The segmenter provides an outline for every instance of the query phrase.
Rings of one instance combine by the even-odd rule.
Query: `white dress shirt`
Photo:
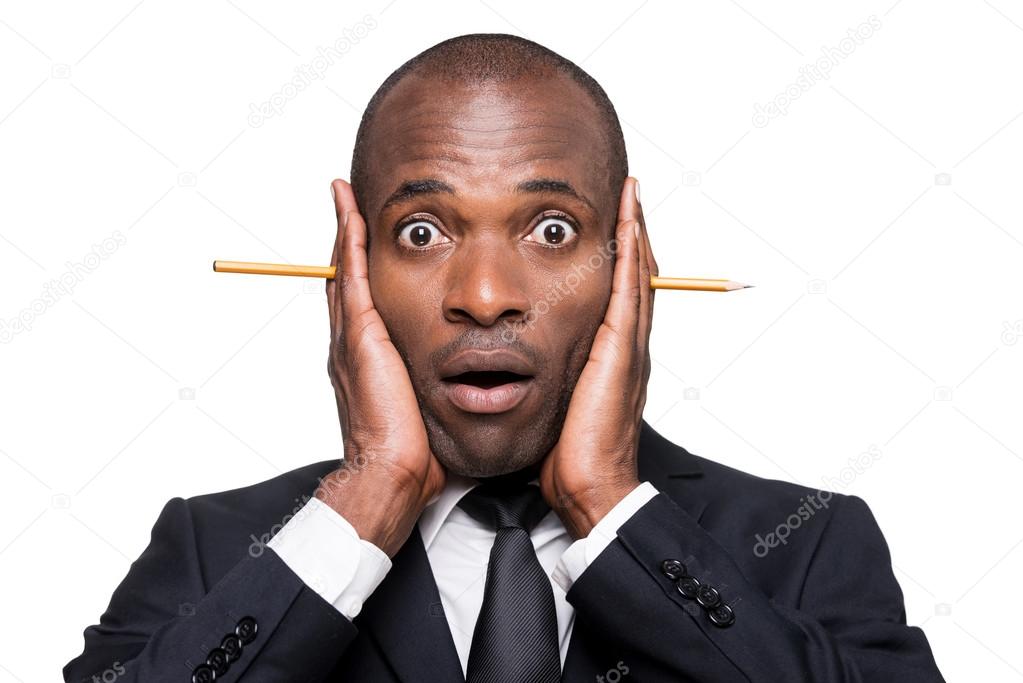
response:
[[[344,517],[314,497],[267,543],[302,581],[351,620],[357,616],[365,602],[391,568],[391,560],[371,542],[361,539]],[[429,503],[417,522],[464,675],[475,625],[482,606],[488,560],[497,532],[480,524],[456,505],[463,495],[479,483],[474,480],[449,473],[443,491]],[[551,510],[529,534],[541,566],[551,579],[557,616],[561,663],[563,667],[574,621],[574,609],[565,597],[575,580],[617,536],[617,529],[659,492],[650,482],[641,483],[600,520],[586,537],[573,542],[555,511]]]

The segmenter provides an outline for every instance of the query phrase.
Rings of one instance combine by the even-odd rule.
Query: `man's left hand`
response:
[[[650,247],[639,201],[638,182],[629,176],[623,185],[615,231],[616,245],[612,289],[605,317],[595,336],[587,362],[574,389],[559,440],[544,461],[539,481],[545,498],[560,517],[574,539],[584,538],[601,518],[638,485],[637,458],[639,437],[651,366],[649,344],[654,295],[649,278],[659,272]]]

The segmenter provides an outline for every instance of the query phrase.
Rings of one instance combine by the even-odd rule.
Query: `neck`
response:
[[[519,485],[527,483],[539,476],[543,463],[541,461],[516,471],[490,477],[477,477],[476,479],[481,483],[491,483],[499,485]]]

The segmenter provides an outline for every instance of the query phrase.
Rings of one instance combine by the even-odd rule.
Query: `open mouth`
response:
[[[445,382],[468,385],[482,389],[490,389],[503,385],[530,379],[531,376],[519,374],[514,372],[502,370],[494,371],[468,371],[450,377],[442,378]]]
[[[469,348],[462,350],[440,363],[437,369],[443,391],[453,406],[466,413],[491,414],[507,412],[520,405],[536,384],[534,380],[537,370],[527,357],[507,348],[486,350]]]
[[[524,400],[533,385],[533,376],[503,370],[473,370],[442,378],[444,388],[449,399],[455,407],[467,413],[484,414],[497,414],[512,410]]]

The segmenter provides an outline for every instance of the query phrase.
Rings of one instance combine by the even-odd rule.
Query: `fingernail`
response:
[[[636,180],[634,184],[634,189],[636,201],[639,202],[640,200],[640,188],[638,180]]]
[[[634,234],[637,240],[639,239],[640,231],[640,226],[639,222],[634,222]]]
[[[332,198],[332,199],[336,201],[336,193],[332,181],[330,185],[330,190]]]
[[[342,227],[346,229],[350,211],[345,211],[343,215],[342,223]]]

